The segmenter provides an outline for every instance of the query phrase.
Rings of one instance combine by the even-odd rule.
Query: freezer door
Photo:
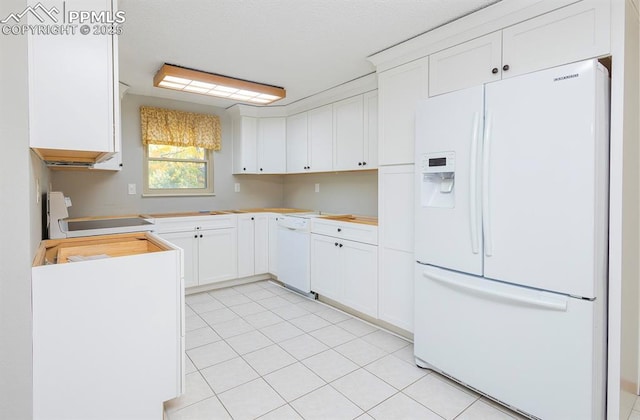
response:
[[[590,298],[602,296],[595,286],[602,283],[606,272],[606,251],[608,147],[606,93],[603,70],[595,59],[488,84],[485,99],[487,128],[484,140],[483,169],[484,244],[485,248],[484,275],[490,278],[552,291]]]
[[[418,261],[442,267],[482,275],[482,243],[479,162],[480,163],[483,126],[483,85],[420,101],[416,117],[415,204],[415,254]]]
[[[552,293],[534,290],[418,264],[415,273],[415,357],[466,384],[508,405],[545,420],[594,419],[604,418],[604,317],[600,301],[589,301]]]

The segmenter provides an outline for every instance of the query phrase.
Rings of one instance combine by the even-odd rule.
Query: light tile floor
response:
[[[244,285],[186,296],[187,357],[186,394],[164,404],[169,420],[232,419],[375,419],[379,420],[424,419],[509,419],[522,417],[431,371],[416,367],[413,360],[413,348],[410,342],[321,303],[304,298],[268,280]]]

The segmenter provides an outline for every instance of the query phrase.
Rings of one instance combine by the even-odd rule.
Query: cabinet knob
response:
[[[334,246],[338,246],[338,243],[336,242],[335,241]]]
[[[358,166],[362,166],[364,164],[362,162],[358,162]]]
[[[244,166],[243,171],[246,171],[246,167],[245,168]]]
[[[263,168],[258,169],[261,171],[263,171]]]
[[[340,249],[342,246],[343,248],[343,244],[339,244]]]
[[[337,232],[341,232],[341,228],[337,228]]]
[[[510,67],[508,66],[510,65],[506,64],[502,67],[503,71],[508,71]]]
[[[198,235],[194,235],[194,238],[198,238]]]
[[[251,217],[252,222],[254,219],[254,217]]]
[[[362,162],[362,165],[365,166],[366,166],[367,163],[366,162]]]
[[[499,68],[495,67],[493,69],[492,67],[492,71],[491,69],[492,74],[497,74],[499,70],[497,69]]]
[[[204,236],[202,234],[198,237],[202,238]]]

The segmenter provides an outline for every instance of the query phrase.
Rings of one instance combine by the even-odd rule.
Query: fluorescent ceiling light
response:
[[[175,90],[233,99],[256,104],[268,104],[286,97],[286,92],[284,88],[248,81],[167,64],[164,64],[154,77],[154,86]]]

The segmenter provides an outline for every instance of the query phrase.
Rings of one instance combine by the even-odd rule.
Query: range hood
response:
[[[32,148],[33,151],[44,161],[47,166],[54,168],[92,168],[94,164],[106,161],[113,157],[115,153],[111,152],[85,151],[57,149]]]

